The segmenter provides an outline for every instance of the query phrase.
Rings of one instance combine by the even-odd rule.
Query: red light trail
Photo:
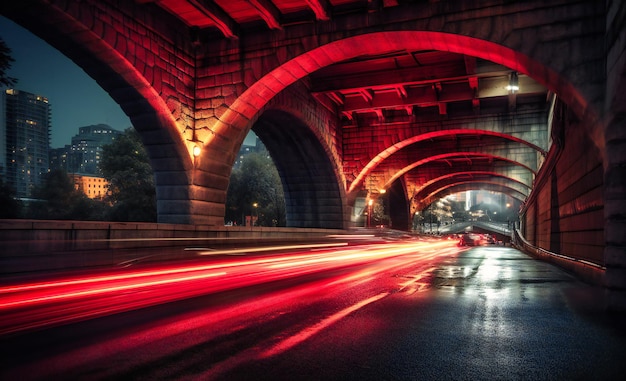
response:
[[[459,253],[451,241],[412,241],[352,246],[342,243],[305,246],[309,251],[303,252],[304,247],[299,245],[220,251],[199,251],[198,255],[208,261],[201,264],[164,264],[158,268],[117,270],[113,272],[79,277],[72,277],[0,287],[0,335],[57,325],[210,294],[320,273],[345,269],[355,269],[345,272],[343,277],[333,280],[333,284],[363,282],[375,277],[377,273],[410,263],[426,265],[440,257]],[[402,289],[418,291],[423,286],[418,282],[435,268],[430,265],[397,286]],[[215,255],[243,255],[263,251],[263,255],[252,257],[241,256],[224,258]],[[270,253],[281,250],[280,254]]]

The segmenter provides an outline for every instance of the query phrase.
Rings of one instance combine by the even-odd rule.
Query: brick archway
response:
[[[535,176],[536,171],[525,164],[505,157],[487,153],[477,152],[469,152],[461,151],[459,152],[448,152],[427,157],[416,161],[401,169],[394,173],[392,177],[386,182],[382,188],[385,189],[389,188],[394,182],[408,172],[416,168],[427,164],[434,161],[458,158],[487,158],[490,160],[495,160],[505,162],[518,167],[522,168]]]
[[[499,183],[482,181],[481,179],[476,181],[464,181],[447,184],[431,194],[429,199],[423,203],[423,208],[425,208],[431,203],[438,199],[445,197],[449,195],[465,191],[478,189],[497,192],[506,194],[521,202],[525,200],[526,196],[518,191],[506,185]]]
[[[236,140],[240,130],[244,130],[268,102],[288,86],[329,65],[363,55],[378,54],[399,49],[422,50],[428,49],[448,51],[483,58],[503,65],[534,78],[556,93],[582,118],[589,113],[588,103],[577,89],[549,67],[521,53],[493,42],[482,40],[476,38],[447,33],[422,31],[394,31],[369,33],[335,41],[311,50],[291,59],[272,70],[255,82],[242,93],[215,123],[210,129],[218,134],[229,136],[229,130],[233,133],[232,138]],[[357,186],[371,170],[392,153],[411,141],[409,140],[392,145],[371,160],[346,190],[348,195],[359,191]],[[534,146],[540,152],[545,153],[540,147]],[[523,141],[526,145],[533,146],[531,143]]]
[[[70,8],[62,2],[34,0],[21,4],[2,5],[22,25],[36,31],[54,46],[73,59],[108,91],[130,117],[149,151],[156,178],[159,222],[170,222],[216,225],[222,223],[226,190],[234,157],[246,134],[266,104],[284,89],[323,67],[363,55],[376,54],[404,49],[448,51],[482,58],[505,66],[534,78],[556,93],[581,116],[588,113],[588,104],[584,96],[566,79],[553,70],[549,62],[541,62],[528,56],[534,52],[529,45],[507,40],[506,34],[490,34],[490,30],[475,30],[477,38],[460,34],[464,26],[471,28],[477,21],[470,19],[444,27],[444,32],[423,30],[381,31],[378,27],[349,30],[344,33],[327,33],[315,43],[305,45],[305,50],[295,49],[262,68],[259,79],[240,78],[229,84],[237,89],[226,95],[220,93],[220,102],[216,107],[205,86],[200,92],[200,80],[210,81],[210,69],[194,59],[194,45],[188,30],[179,30],[158,25],[160,18],[137,21],[128,18],[131,28],[104,25],[110,17],[124,18],[125,14],[135,14],[142,7],[134,2],[121,5],[119,10],[110,2],[85,2]],[[163,58],[147,50],[144,46],[156,46],[176,61],[155,65],[154,60]],[[417,23],[403,22],[399,29],[426,28],[421,20]],[[194,158],[192,154],[193,147],[198,145],[204,148],[200,157]],[[536,56],[546,60],[548,55],[542,51]],[[330,41],[320,47],[318,41]],[[205,73],[203,78],[198,78],[200,72]],[[509,46],[519,47],[519,52]]]
[[[432,200],[434,196],[438,194],[444,189],[457,183],[478,182],[482,181],[486,183],[503,183],[501,184],[512,191],[508,192],[517,196],[522,195],[526,198],[530,189],[528,185],[499,173],[484,171],[467,171],[465,172],[457,172],[444,175],[435,178],[422,185],[417,191],[413,198],[421,200]],[[491,180],[481,179],[484,177],[493,179]],[[422,203],[428,202],[424,201]]]
[[[313,49],[279,65],[247,88],[228,109],[215,125],[215,131],[226,133],[231,127],[244,125],[255,116],[264,105],[288,86],[326,66],[360,56],[380,54],[397,50],[434,50],[447,51],[485,59],[503,65],[533,78],[555,93],[581,117],[587,110],[588,103],[577,89],[548,66],[512,49],[496,43],[471,37],[443,32],[421,31],[390,31],[369,33],[337,40]]]
[[[285,194],[287,227],[320,228],[332,228],[339,229],[343,228],[343,197],[335,171],[325,149],[309,127],[301,120],[286,111],[271,108],[264,111],[256,121],[252,129],[255,133],[265,144],[279,172]]]
[[[376,168],[380,164],[395,153],[409,146],[426,140],[448,135],[480,135],[500,137],[500,138],[525,145],[545,155],[545,151],[540,147],[519,138],[509,135],[497,132],[482,130],[453,129],[449,130],[444,130],[427,133],[420,135],[414,136],[399,142],[379,153],[366,164],[348,189],[348,193],[353,192],[363,182],[364,178]]]

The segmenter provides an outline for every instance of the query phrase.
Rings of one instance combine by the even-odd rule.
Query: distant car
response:
[[[484,242],[487,244],[496,244],[496,241],[494,237],[489,234],[486,234],[482,237],[484,237]]]
[[[458,244],[458,246],[478,246],[483,245],[484,241],[483,235],[471,233],[467,233],[462,235]]]

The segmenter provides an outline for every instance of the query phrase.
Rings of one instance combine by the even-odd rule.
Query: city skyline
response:
[[[15,89],[46,97],[51,105],[51,125],[50,148],[59,148],[71,143],[71,138],[78,133],[80,127],[105,123],[114,129],[122,131],[133,125],[121,109],[101,87],[79,67],[53,47],[7,18],[0,16],[0,36],[11,50],[11,56],[14,60],[7,75],[18,79]]]

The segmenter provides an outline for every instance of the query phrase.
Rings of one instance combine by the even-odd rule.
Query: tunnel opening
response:
[[[410,213],[409,210],[409,206],[407,202],[408,198],[406,194],[405,186],[402,181],[399,180],[394,182],[385,194],[388,199],[390,223],[390,227],[395,229],[407,231],[411,229],[409,218]]]
[[[457,234],[467,231],[485,230],[483,232],[497,233],[501,235],[510,235],[510,231],[519,224],[519,211],[522,201],[513,196],[494,187],[490,187],[485,184],[465,184],[465,186],[456,186],[447,191],[443,191],[436,200],[415,211],[412,217],[413,230],[419,233],[430,234]]]

